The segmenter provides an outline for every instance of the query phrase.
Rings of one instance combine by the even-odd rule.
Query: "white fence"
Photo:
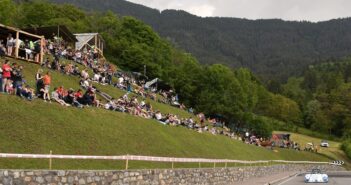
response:
[[[175,163],[199,163],[200,168],[202,163],[213,163],[215,168],[217,163],[224,163],[226,168],[228,163],[234,163],[247,165],[256,164],[265,164],[267,165],[271,163],[275,163],[298,164],[319,164],[323,165],[327,164],[336,165],[335,163],[324,162],[308,161],[297,161],[275,160],[259,160],[255,161],[239,160],[217,159],[193,158],[185,158],[163,157],[141,156],[132,155],[112,156],[101,156],[79,155],[69,155],[47,154],[24,154],[4,153],[0,153],[0,158],[11,158],[34,159],[49,159],[49,167],[51,170],[52,159],[67,159],[90,160],[121,160],[126,161],[126,169],[128,169],[128,161],[138,161],[161,162],[167,162],[172,163],[172,169]]]

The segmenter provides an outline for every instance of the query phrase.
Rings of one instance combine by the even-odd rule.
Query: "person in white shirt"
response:
[[[100,75],[97,73],[95,73],[93,79],[93,81],[99,82],[100,78]]]
[[[9,34],[7,38],[6,46],[7,48],[7,55],[12,56],[13,52],[13,48],[15,47],[15,42],[13,36],[12,38],[12,34]]]
[[[162,114],[159,112],[158,111],[155,115],[155,118],[159,121],[161,121],[162,117]]]

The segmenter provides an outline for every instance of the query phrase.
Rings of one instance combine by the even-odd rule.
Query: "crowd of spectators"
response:
[[[1,66],[0,71],[0,78],[1,90],[0,88],[1,93],[5,93],[13,95],[17,95],[26,99],[31,100],[33,99],[34,95],[34,89],[33,89],[28,85],[27,85],[23,79],[23,66],[19,65],[15,63],[11,64],[7,59],[2,65],[0,61]]]
[[[180,103],[178,96],[172,89],[159,91],[154,87],[145,87],[146,81],[145,79],[140,80],[131,74],[116,70],[115,67],[99,57],[98,49],[94,47],[86,48],[81,51],[74,50],[67,45],[62,39],[56,37],[52,40],[46,40],[44,50],[48,57],[41,63],[42,67],[57,71],[67,75],[71,75],[80,77],[80,85],[81,89],[64,88],[63,86],[51,87],[52,76],[48,70],[44,75],[43,69],[39,69],[35,77],[36,82],[35,89],[23,83],[22,66],[17,66],[15,63],[10,66],[7,61],[3,64],[1,69],[2,79],[2,91],[11,94],[16,94],[29,100],[36,98],[42,99],[46,102],[55,102],[63,106],[72,106],[80,108],[93,106],[113,111],[123,112],[148,119],[154,119],[163,124],[175,126],[181,126],[201,132],[209,132],[215,135],[225,135],[232,138],[240,139],[221,122],[217,119],[207,119],[203,113],[195,115],[192,108],[187,109],[184,104]],[[188,111],[194,115],[187,118],[182,118],[175,114],[169,113],[165,114],[155,110],[147,98],[163,103],[169,104]],[[126,91],[125,94],[117,99],[111,98],[106,98],[106,101],[98,100],[97,95],[103,93],[93,86],[93,83],[99,83],[103,85],[110,85]],[[71,62],[61,62],[63,58],[67,60]],[[10,49],[5,52],[9,53]]]
[[[30,61],[34,61],[38,63],[40,58],[41,44],[40,46],[41,40],[32,40],[28,39],[22,40],[18,39],[18,47],[19,45],[18,52],[18,56],[23,59]],[[0,40],[0,57],[7,56],[12,56],[12,58],[15,54],[15,52],[17,40],[13,38],[12,34],[9,34],[6,39],[6,41],[2,40]]]

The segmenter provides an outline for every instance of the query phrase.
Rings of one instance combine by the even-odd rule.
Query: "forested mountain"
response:
[[[161,11],[132,3],[122,0],[50,0],[59,3],[67,2],[75,4],[85,9],[92,10],[103,11],[110,10],[120,15],[131,15],[145,22],[150,25],[163,37],[168,39],[176,45],[196,56],[201,63],[208,64],[219,63],[226,64],[232,67],[244,66],[249,68],[264,79],[284,80],[291,75],[301,75],[308,65],[313,64],[317,64],[325,60],[343,57],[351,54],[351,19],[340,19],[317,23],[305,22],[297,22],[277,20],[250,20],[234,18],[221,18],[217,17],[203,18],[195,16],[183,11],[169,10]]]
[[[351,126],[350,122],[351,108],[351,60],[350,58],[346,58],[337,63],[333,62],[328,62],[314,66],[310,66],[308,70],[306,70],[303,76],[298,78],[293,77],[288,80],[287,84],[283,85],[281,88],[284,95],[296,101],[300,106],[304,113],[303,117],[304,119],[304,127],[320,132],[328,133],[332,133],[339,136],[344,136],[350,139],[351,133]]]

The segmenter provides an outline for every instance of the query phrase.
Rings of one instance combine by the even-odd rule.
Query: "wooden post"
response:
[[[49,170],[53,169],[52,168],[52,160],[51,156],[52,154],[52,150],[50,150],[50,154],[49,163]]]
[[[130,155],[127,155],[126,164],[126,165],[125,169],[128,170],[128,166],[129,158],[128,160],[129,156]]]
[[[17,59],[19,56],[19,31],[16,32],[16,36],[15,51],[15,58]]]
[[[174,169],[174,162],[172,162],[172,169]]]
[[[97,35],[95,35],[95,47],[99,47],[97,45]]]
[[[103,56],[104,45],[103,41],[102,44],[101,52]]]
[[[57,36],[59,45],[61,45],[60,34],[60,26],[58,24],[58,31]]]
[[[227,168],[227,162],[225,162],[225,168]]]
[[[42,64],[43,63],[44,53],[44,41],[45,43],[44,37],[41,38],[40,49],[40,58],[39,63]]]
[[[98,47],[96,47],[100,49],[99,50],[101,49],[101,42],[99,38],[98,40]]]
[[[201,162],[199,162],[199,168],[201,168]]]
[[[216,163],[214,161],[214,167],[212,168],[216,168]]]

